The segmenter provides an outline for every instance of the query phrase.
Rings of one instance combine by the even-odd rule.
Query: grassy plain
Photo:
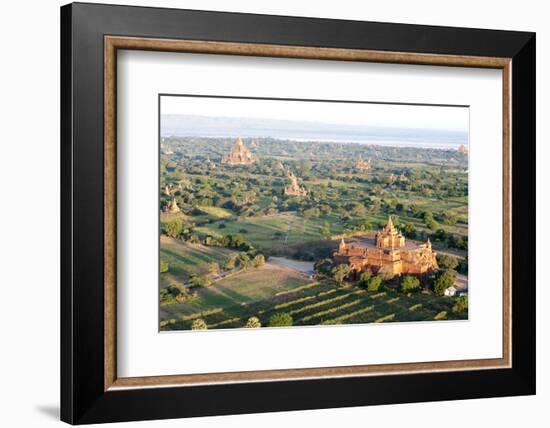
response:
[[[161,260],[166,261],[169,265],[169,271],[165,273],[161,274],[161,286],[167,286],[174,280],[180,282],[186,282],[193,275],[202,275],[206,274],[210,263],[224,263],[233,252],[227,249],[216,247],[210,247],[200,244],[191,244],[162,235],[161,237],[160,256]]]

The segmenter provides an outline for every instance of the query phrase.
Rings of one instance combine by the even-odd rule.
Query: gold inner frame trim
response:
[[[278,45],[224,42],[105,36],[104,41],[104,266],[104,390],[117,389],[172,386],[190,386],[202,384],[210,384],[292,380],[318,378],[358,377],[363,376],[505,368],[511,367],[511,272],[511,187],[512,183],[511,154],[511,58],[432,54]],[[502,358],[412,363],[253,371],[121,378],[117,377],[116,356],[116,247],[116,191],[117,187],[116,152],[116,125],[117,49],[249,56],[408,64],[502,69],[503,86],[503,318],[502,327],[503,341]]]

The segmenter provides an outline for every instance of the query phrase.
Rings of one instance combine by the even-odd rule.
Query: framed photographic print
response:
[[[75,3],[61,8],[62,244],[62,420],[74,424],[535,394],[535,35],[531,33]]]

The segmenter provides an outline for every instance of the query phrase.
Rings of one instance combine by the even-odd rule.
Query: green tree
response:
[[[178,218],[176,218],[164,224],[164,231],[167,236],[174,238],[178,238],[183,231],[184,227],[182,219]]]
[[[443,223],[447,225],[452,225],[456,224],[458,220],[456,215],[452,213],[450,213],[444,212],[442,216],[443,218]]]
[[[453,270],[457,268],[459,264],[459,262],[458,258],[448,255],[441,254],[437,256],[437,261],[440,268],[445,269],[453,269]]]
[[[412,239],[415,238],[416,234],[416,229],[413,223],[406,223],[402,229],[403,234],[407,237]]]
[[[420,280],[414,276],[408,275],[403,278],[403,279],[401,283],[401,291],[404,293],[408,293],[413,291],[417,291],[420,287]]]
[[[324,222],[323,226],[322,227],[322,235],[324,239],[329,239],[330,237],[330,225],[328,222]]]
[[[368,291],[374,292],[378,291],[383,282],[381,277],[377,275],[373,276],[369,279],[367,287]]]
[[[359,224],[358,226],[359,230],[364,231],[369,231],[373,229],[372,223],[370,223],[367,219],[363,219]]]
[[[344,264],[342,264],[335,266],[331,271],[331,273],[334,279],[339,285],[343,284],[345,279],[349,274],[351,270],[351,269],[348,265]]]
[[[368,285],[368,283],[372,276],[373,275],[371,271],[365,271],[360,274],[358,285],[359,285],[366,288]]]
[[[443,296],[446,289],[454,285],[457,276],[457,272],[451,269],[440,272],[435,278],[434,283],[434,292],[439,296]]]
[[[314,270],[319,273],[322,274],[329,274],[333,267],[333,263],[332,259],[326,258],[322,259],[321,259],[314,264]]]
[[[291,315],[287,313],[276,313],[270,317],[268,324],[269,327],[279,327],[292,326],[293,324],[293,319]]]
[[[210,286],[213,282],[206,276],[198,275],[191,277],[191,283],[193,287],[206,287]]]
[[[261,323],[259,319],[257,317],[253,316],[248,319],[246,325],[245,323],[245,328],[259,328],[261,327]]]
[[[192,330],[205,330],[207,329],[207,325],[205,321],[204,320],[199,318],[199,319],[194,320],[191,327]]]
[[[425,226],[431,230],[435,230],[439,226],[437,222],[432,218],[433,219],[425,221]]]
[[[320,216],[320,212],[319,208],[313,207],[314,208],[307,209],[303,211],[303,216],[306,218],[315,218]]]
[[[164,273],[168,272],[169,268],[169,263],[164,260],[161,259],[160,262],[160,273]]]
[[[307,161],[309,160],[301,159],[299,164],[298,166],[299,172],[302,177],[308,175],[311,170],[312,167],[311,162]]]
[[[452,311],[456,313],[463,312],[468,310],[468,298],[467,296],[463,296],[458,298],[452,308]]]
[[[161,305],[166,305],[178,303],[183,303],[189,300],[193,297],[183,285],[177,282],[174,282],[167,287],[160,289],[160,301]]]
[[[348,204],[344,207],[348,210],[351,215],[356,216],[364,216],[367,212],[367,211],[366,207],[362,204],[358,202],[352,202]]]
[[[235,268],[237,263],[238,258],[236,255],[232,255],[230,256],[229,256],[223,266],[225,270],[231,270]]]
[[[220,268],[219,264],[215,262],[212,262],[208,264],[207,269],[208,267],[208,272],[209,274],[213,274],[215,275],[219,273]]]
[[[249,255],[245,252],[240,252],[238,255],[238,260],[239,264],[242,268],[246,268],[251,266],[252,264],[252,262]]]

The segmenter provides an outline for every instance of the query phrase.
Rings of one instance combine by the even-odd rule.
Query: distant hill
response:
[[[461,132],[441,130],[390,128],[317,122],[250,118],[216,117],[193,115],[176,115],[170,114],[161,116],[161,133],[162,137],[175,136],[193,136],[214,137],[219,136],[253,138],[269,137],[273,138],[310,141],[331,141],[340,142],[414,145],[429,147],[443,147],[452,148],[462,144],[468,144],[468,132]]]

